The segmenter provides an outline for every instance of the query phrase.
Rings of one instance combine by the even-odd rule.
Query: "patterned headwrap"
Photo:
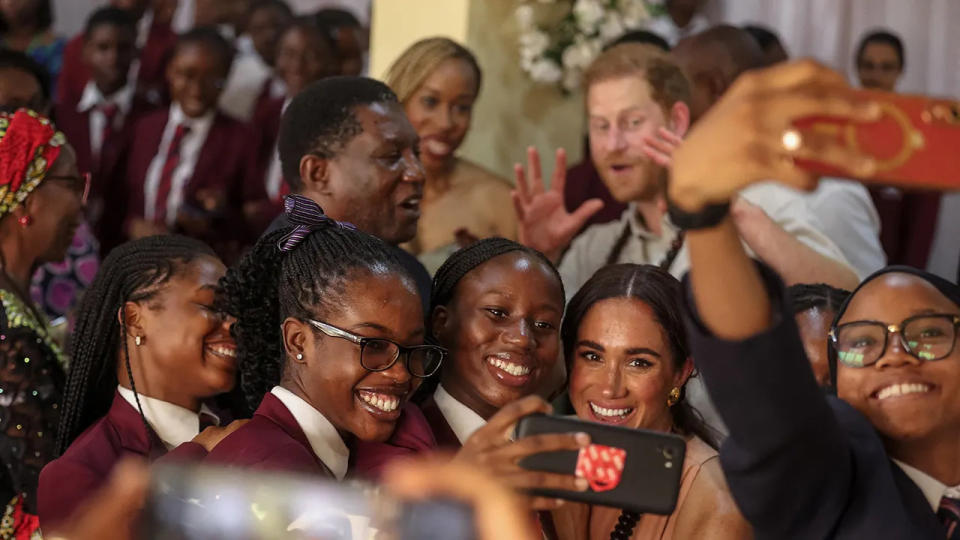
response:
[[[278,247],[281,252],[289,252],[299,245],[306,236],[313,231],[324,226],[333,226],[353,230],[357,228],[350,223],[337,221],[325,215],[321,207],[313,200],[300,195],[287,195],[284,201],[284,212],[289,222],[295,226],[293,230],[281,238],[278,242]]]
[[[0,218],[4,217],[21,204],[26,198],[40,183],[58,156],[62,147],[66,140],[63,134],[57,131],[50,120],[31,110],[20,109],[14,113],[0,113]]]

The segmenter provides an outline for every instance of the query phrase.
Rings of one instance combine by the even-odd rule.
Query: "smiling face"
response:
[[[450,356],[442,371],[442,385],[453,397],[487,419],[507,403],[536,392],[559,359],[559,328],[565,299],[556,275],[542,260],[520,251],[497,256],[478,266],[462,277],[448,306],[437,306],[432,318],[433,332],[441,345],[449,349]]]
[[[332,158],[328,160],[326,172],[329,178],[321,205],[329,217],[352,223],[361,230],[378,237],[390,244],[398,244],[412,239],[416,233],[424,182],[424,171],[417,155],[418,137],[398,103],[375,103],[355,108],[355,114],[363,131],[354,137]]]
[[[467,61],[456,58],[448,58],[436,67],[404,104],[405,110],[420,138],[421,160],[428,171],[442,170],[451,164],[454,152],[462,143],[470,126],[473,105],[477,96],[478,88],[477,74]]]
[[[311,83],[329,76],[336,75],[339,68],[335,54],[329,43],[320,33],[319,29],[312,29],[299,24],[289,28],[281,37],[276,56],[276,70],[277,74],[287,86],[288,96],[295,96],[305,87]]]
[[[342,433],[349,433],[363,441],[384,441],[391,435],[405,403],[413,389],[413,380],[402,357],[386,371],[370,372],[361,366],[361,346],[346,339],[328,336],[310,327],[304,334],[302,363],[294,363],[292,376],[298,381],[308,401]],[[364,271],[349,277],[338,297],[343,308],[318,320],[362,337],[385,338],[404,346],[423,345],[425,337],[422,307],[414,282],[391,269],[379,271]],[[307,327],[300,321],[294,321],[301,328]]]
[[[177,103],[188,117],[197,118],[215,109],[229,71],[229,66],[226,60],[210,47],[200,43],[188,43],[178,47],[167,68],[166,74],[172,100]]]
[[[648,158],[643,151],[643,141],[645,137],[655,135],[658,128],[667,126],[667,118],[663,109],[653,98],[647,81],[640,76],[633,75],[597,81],[590,86],[587,92],[591,157],[601,177],[615,199],[622,202],[649,200],[662,190],[663,169]]]
[[[905,443],[945,434],[960,434],[960,349],[955,348],[947,358],[935,361],[921,361],[907,353],[896,335],[890,335],[885,353],[875,364],[860,369],[838,364],[837,395],[865,415],[882,436],[893,443]],[[960,309],[929,283],[913,275],[888,272],[862,287],[851,301],[839,324],[865,320],[878,321],[886,325],[897,324],[911,316],[927,313],[960,314]]]
[[[218,281],[225,274],[225,267],[218,259],[208,256],[201,256],[177,271],[154,297],[139,303],[138,323],[144,339],[141,347],[129,347],[144,360],[139,365],[132,353],[131,358],[137,387],[153,397],[180,404],[194,403],[232,389],[236,379],[236,346],[229,332],[233,321],[213,308]]]
[[[634,298],[612,298],[598,301],[589,309],[579,325],[571,363],[569,395],[578,417],[588,420],[639,428],[669,431],[673,425],[667,399],[672,388],[683,386],[692,369],[692,364],[688,361],[681,370],[676,369],[667,338],[652,309],[646,303]]]

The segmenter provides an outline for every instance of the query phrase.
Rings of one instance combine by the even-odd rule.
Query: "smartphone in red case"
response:
[[[863,123],[832,117],[805,117],[793,123],[802,136],[806,133],[815,132],[834,136],[838,144],[871,156],[876,160],[877,166],[874,174],[867,178],[859,177],[848,170],[812,160],[797,159],[796,163],[805,169],[825,175],[852,178],[874,183],[943,190],[960,189],[960,102],[924,96],[900,94],[868,90],[850,90],[857,100],[878,102],[883,115],[876,121]]]
[[[573,475],[587,479],[590,487],[584,492],[553,490],[533,490],[532,494],[653,514],[668,515],[674,510],[679,492],[686,446],[684,439],[676,435],[655,431],[627,428],[561,416],[531,415],[520,419],[515,430],[516,438],[549,433],[569,433],[584,432],[590,435],[592,445],[579,451],[564,451],[540,453],[522,459],[518,465],[526,469]]]

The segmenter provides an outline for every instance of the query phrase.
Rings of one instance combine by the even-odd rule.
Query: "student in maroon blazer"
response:
[[[136,98],[134,85],[127,79],[130,66],[136,54],[135,44],[136,28],[135,21],[127,11],[116,8],[108,7],[95,11],[88,20],[83,35],[82,58],[90,77],[83,88],[79,101],[68,105],[60,104],[55,109],[58,124],[76,150],[78,169],[92,174],[91,192],[88,201],[88,218],[95,226],[104,212],[104,194],[108,189],[110,180],[121,174],[117,169],[121,160],[120,151],[131,135],[133,120],[150,108],[145,102]],[[96,228],[99,237],[109,237],[112,231]],[[118,239],[112,239],[106,243],[114,246]]]
[[[234,327],[244,393],[251,406],[259,405],[250,422],[232,434],[208,455],[207,462],[234,466],[297,471],[343,479],[348,469],[351,445],[359,441],[382,442],[391,436],[404,414],[404,405],[412,392],[414,378],[428,376],[438,369],[446,352],[440,347],[424,344],[426,334],[417,286],[387,243],[327,217],[313,200],[295,194],[286,199],[285,215],[292,224],[265,235],[222,282],[226,308],[238,319]],[[340,130],[332,137],[354,137]],[[404,159],[416,160],[411,147]],[[408,124],[410,141],[416,138]]]
[[[47,465],[41,473],[38,494],[39,517],[44,528],[63,523],[102,484],[121,457],[129,453],[151,460],[166,456],[170,459],[199,459],[232,429],[214,428],[225,415],[214,413],[204,402],[233,388],[236,378],[235,346],[228,330],[232,321],[214,308],[214,293],[225,268],[209,247],[195,240],[174,234],[126,243],[114,250],[104,263],[95,281],[83,297],[73,338],[75,346],[62,405],[56,450],[61,456]]]
[[[136,88],[138,97],[155,106],[162,105],[166,97],[164,74],[165,66],[177,37],[171,26],[172,17],[178,0],[135,0],[131,2],[113,0],[108,4],[113,7],[126,9],[136,26],[135,44],[140,50],[137,74]],[[61,106],[71,107],[76,105],[83,96],[84,88],[91,76],[88,66],[83,62],[84,32],[70,39],[64,48],[63,67],[58,78],[56,103]]]
[[[256,141],[248,126],[219,112],[215,106],[232,61],[232,47],[215,29],[200,28],[187,33],[179,39],[167,70],[167,77],[173,102],[169,108],[151,113],[138,120],[129,143],[124,190],[126,217],[122,225],[128,237],[134,238],[174,231],[205,240],[229,262],[239,253],[240,246],[248,237],[242,217],[245,178],[254,164],[255,158],[251,150]]]
[[[252,124],[256,126],[260,137],[258,145],[258,170],[250,179],[254,182],[249,188],[249,199],[260,201],[258,205],[249,207],[247,211],[249,219],[256,221],[260,230],[265,230],[270,221],[282,212],[282,199],[290,190],[284,181],[277,148],[281,117],[291,99],[311,83],[338,73],[339,65],[333,45],[317,23],[315,17],[302,17],[295,20],[282,34],[278,44],[275,66],[276,76],[286,88],[285,96],[280,97],[274,96],[273,87],[276,83],[272,78],[266,82],[262,93],[256,104]]]

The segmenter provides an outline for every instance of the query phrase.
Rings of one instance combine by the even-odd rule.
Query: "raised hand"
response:
[[[603,202],[599,199],[592,199],[585,202],[571,214],[565,209],[564,192],[566,169],[566,154],[564,149],[557,149],[555,163],[550,188],[545,188],[538,151],[533,147],[529,147],[527,151],[528,170],[526,172],[521,164],[515,164],[516,188],[511,192],[518,218],[518,242],[540,251],[556,262],[561,254],[588,219],[603,207]]]
[[[836,166],[860,176],[868,176],[877,165],[867,156],[837,143],[834,135],[807,131],[799,141],[796,132],[792,144],[785,144],[785,136],[795,120],[811,116],[826,116],[862,122],[876,121],[882,113],[876,103],[859,101],[846,90],[850,87],[842,75],[809,59],[745,73],[693,128],[674,152],[668,191],[671,200],[685,211],[697,211],[707,204],[728,202],[740,189],[756,182],[773,179],[799,189],[811,189],[816,186],[817,176],[797,166],[795,159],[805,159]]]
[[[530,414],[550,412],[550,405],[537,396],[528,396],[505,406],[467,440],[455,457],[455,461],[462,461],[480,469],[504,483],[518,489],[542,488],[575,491],[585,491],[588,487],[587,480],[570,475],[532,471],[521,468],[518,463],[523,458],[536,453],[566,450],[578,450],[589,445],[590,437],[584,433],[546,434],[531,436],[515,441],[511,439],[514,428],[519,419]],[[538,497],[531,500],[531,508],[539,510],[547,510],[560,507],[561,501]]]
[[[648,136],[644,138],[643,152],[656,163],[667,168],[671,166],[673,161],[672,157],[675,150],[683,141],[683,139],[665,127],[660,127],[655,136]]]

